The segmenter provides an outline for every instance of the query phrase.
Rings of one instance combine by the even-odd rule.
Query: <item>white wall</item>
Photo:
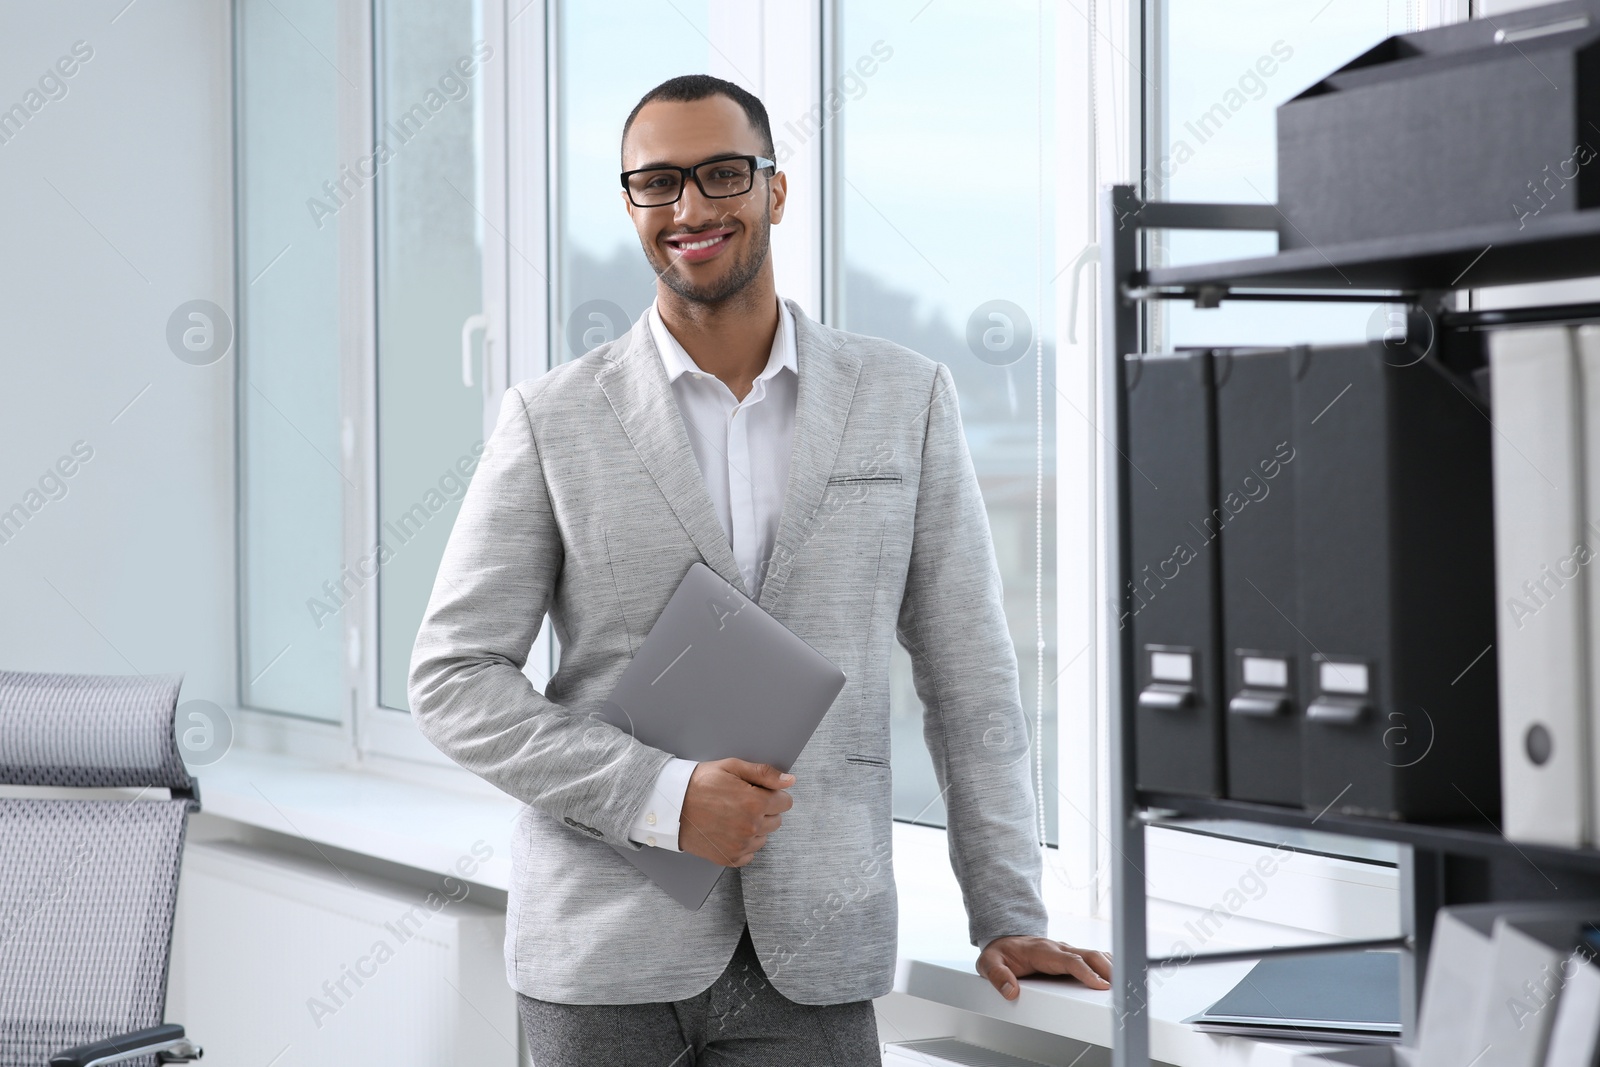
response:
[[[61,0],[48,4],[6,4],[0,16],[0,108],[39,103],[37,112],[0,129],[0,372],[0,517],[17,504],[37,506],[20,528],[0,526],[0,668],[119,673],[186,672],[183,700],[198,696],[230,704],[234,693],[233,352],[207,367],[183,362],[167,347],[167,321],[179,304],[202,298],[232,309],[229,5],[221,0]],[[93,457],[58,483],[38,484],[80,440]],[[80,40],[89,56],[59,88],[47,77]],[[27,96],[44,76],[55,99]]]

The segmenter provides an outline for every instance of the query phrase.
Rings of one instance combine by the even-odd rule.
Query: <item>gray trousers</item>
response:
[[[766,980],[746,928],[725,972],[706,991],[680,1001],[617,1005],[566,1005],[517,995],[534,1067],[838,1067],[881,1066],[881,1052],[873,1003],[869,1000],[824,1006],[802,1005],[787,999]]]

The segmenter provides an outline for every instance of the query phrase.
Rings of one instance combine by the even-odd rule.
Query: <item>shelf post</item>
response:
[[[1399,867],[1400,883],[1401,932],[1409,941],[1410,949],[1400,953],[1400,992],[1402,1043],[1415,1047],[1418,1042],[1418,1021],[1422,990],[1431,943],[1432,930],[1438,909],[1443,903],[1443,885],[1444,857],[1440,851],[1404,844],[1400,849]]]
[[[1111,726],[1109,742],[1112,856],[1113,1067],[1148,1067],[1150,1061],[1146,908],[1143,826],[1135,807],[1134,724],[1131,717],[1133,651],[1131,647],[1128,485],[1124,461],[1127,452],[1125,354],[1139,350],[1139,316],[1137,304],[1125,294],[1125,282],[1137,265],[1140,245],[1139,201],[1131,185],[1109,185],[1101,190],[1099,229],[1101,256],[1100,284],[1102,439],[1112,447],[1102,447],[1105,503],[1112,510],[1106,547],[1110,613],[1106,689]]]

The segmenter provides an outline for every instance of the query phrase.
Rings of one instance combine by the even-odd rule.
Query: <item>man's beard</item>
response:
[[[707,305],[720,305],[746,288],[758,275],[769,253],[771,212],[769,205],[758,227],[751,231],[751,238],[742,258],[736,259],[732,266],[720,280],[707,285],[697,285],[690,281],[675,259],[658,263],[654,248],[645,248],[647,259],[661,280],[674,292],[686,300]]]

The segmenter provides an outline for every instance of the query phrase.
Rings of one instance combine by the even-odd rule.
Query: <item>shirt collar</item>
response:
[[[652,336],[670,382],[675,382],[684,373],[703,371],[665,326],[656,302],[652,301],[648,315]],[[756,380],[769,380],[785,368],[798,375],[794,316],[780,296],[778,300],[780,320],[767,364]]]

